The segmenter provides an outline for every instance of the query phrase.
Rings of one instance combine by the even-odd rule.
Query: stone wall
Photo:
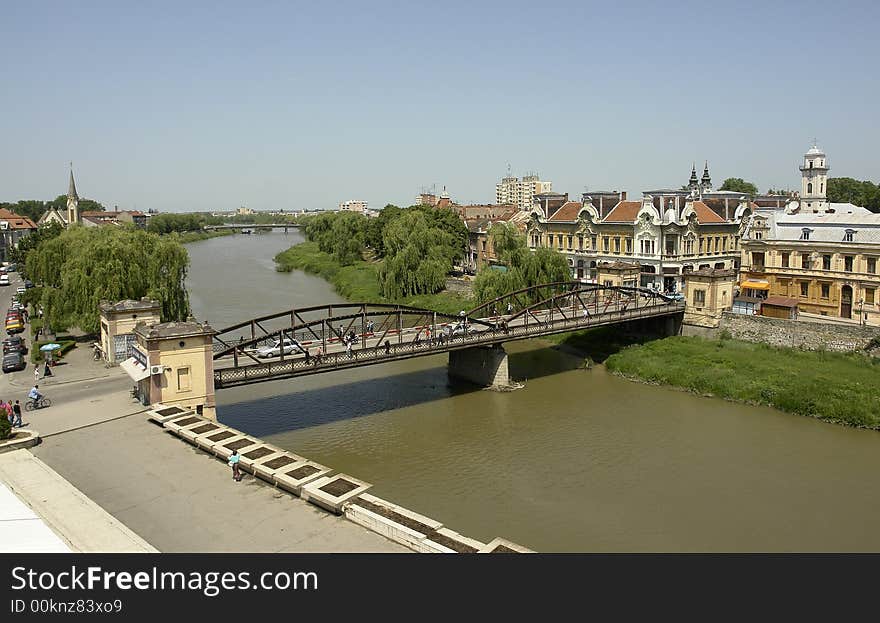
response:
[[[451,377],[459,378],[482,386],[502,388],[510,386],[508,362],[508,355],[501,345],[488,347],[479,346],[460,350],[450,351],[449,356],[448,372]]]
[[[773,346],[798,348],[805,350],[853,351],[864,349],[872,339],[880,337],[880,329],[873,327],[864,327],[839,323],[812,322],[799,320],[796,321],[726,312],[723,315],[720,327],[716,335],[726,330],[736,339],[753,342],[766,343]]]

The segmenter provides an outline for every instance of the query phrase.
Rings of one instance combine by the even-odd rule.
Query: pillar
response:
[[[449,352],[448,373],[450,377],[464,380],[478,385],[501,388],[510,386],[508,356],[502,345],[473,347]]]

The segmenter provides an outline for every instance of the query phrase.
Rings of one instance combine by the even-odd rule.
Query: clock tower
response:
[[[829,204],[826,197],[827,189],[827,177],[829,169],[825,152],[816,146],[815,141],[813,145],[804,156],[804,162],[800,167],[802,175],[802,183],[800,203],[802,212],[818,212],[823,213],[828,210]]]

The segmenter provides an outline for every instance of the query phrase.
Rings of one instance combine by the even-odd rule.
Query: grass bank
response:
[[[780,348],[728,339],[716,341],[693,337],[672,337],[628,347],[606,359],[606,367],[616,374],[650,383],[674,386],[696,393],[747,403],[771,406],[784,411],[858,427],[880,429],[880,360],[860,353],[811,352]]]
[[[175,239],[183,244],[224,236],[233,235],[235,231],[229,230],[215,230],[213,231],[201,231],[179,232],[174,232],[166,235]]]
[[[473,306],[473,300],[453,293],[443,292],[437,294],[413,296],[395,300],[387,299],[380,294],[378,275],[379,263],[361,261],[349,266],[342,266],[328,254],[320,251],[315,242],[303,242],[275,256],[276,268],[279,272],[289,272],[293,270],[301,270],[321,277],[333,285],[337,293],[351,301],[365,301],[379,303],[399,304],[453,314]]]

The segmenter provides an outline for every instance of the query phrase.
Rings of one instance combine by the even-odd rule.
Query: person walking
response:
[[[12,407],[13,414],[14,418],[13,426],[21,428],[23,426],[22,421],[21,410],[21,406],[18,399],[16,399]]]
[[[39,365],[37,362],[34,367],[34,378],[36,384],[39,381],[40,377]]]
[[[229,459],[228,463],[232,468],[232,476],[235,481],[240,481],[242,477],[239,464],[240,456],[237,449],[233,451]]]
[[[391,350],[391,348],[390,341],[386,339],[384,343],[385,349],[385,355],[390,354]]]
[[[345,340],[345,345],[347,356],[352,359],[352,342],[348,339]]]
[[[511,314],[513,310],[512,303],[509,302],[508,301],[506,311],[507,309],[507,314],[509,315]]]
[[[50,363],[48,359],[47,359],[45,363],[43,375],[44,378],[50,376],[54,375],[53,374],[50,367]]]
[[[14,419],[13,412],[11,408],[7,403],[0,399],[0,412],[9,420],[10,426],[14,426]]]

